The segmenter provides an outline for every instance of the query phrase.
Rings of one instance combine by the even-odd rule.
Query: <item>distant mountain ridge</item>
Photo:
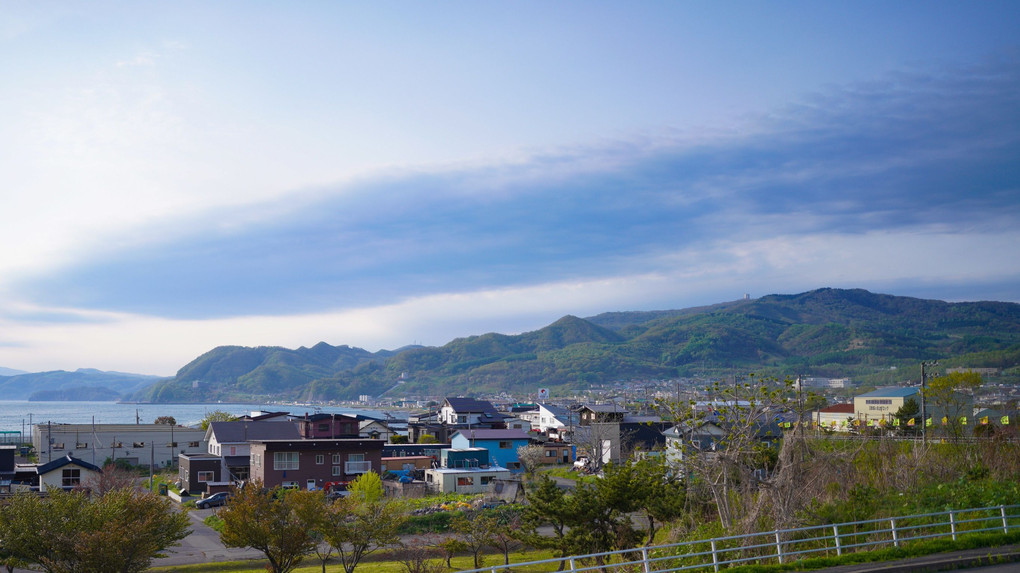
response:
[[[18,374],[10,376],[0,376],[0,393],[5,399],[24,400],[98,400],[113,401],[133,394],[164,377],[82,368],[72,372],[60,370],[56,371]]]
[[[372,353],[362,349],[323,343],[294,350],[278,347],[219,347],[197,358],[170,379],[158,382],[135,395],[138,400],[187,402],[245,400],[269,397],[312,401],[356,398],[360,395],[473,394],[501,391],[532,392],[543,386],[567,392],[617,380],[727,375],[754,371],[778,375],[848,376],[885,383],[898,382],[895,367],[912,367],[924,359],[942,359],[946,365],[1002,367],[1015,376],[1020,358],[1020,304],[997,302],[952,303],[872,293],[861,289],[848,290],[827,288],[794,295],[773,295],[681,310],[606,313],[585,319],[568,315],[539,330],[515,335],[492,333],[456,339],[440,347],[415,347]]]

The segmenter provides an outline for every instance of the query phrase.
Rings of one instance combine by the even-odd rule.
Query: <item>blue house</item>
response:
[[[484,448],[488,450],[491,464],[507,468],[515,472],[523,471],[523,468],[518,458],[517,449],[529,444],[529,437],[527,433],[521,430],[511,429],[468,429],[456,431],[451,438],[451,449]]]

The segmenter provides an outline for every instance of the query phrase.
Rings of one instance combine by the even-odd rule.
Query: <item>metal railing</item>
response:
[[[645,573],[701,570],[712,569],[715,573],[724,567],[749,563],[788,562],[810,556],[838,556],[859,550],[888,546],[898,547],[912,541],[949,537],[955,541],[960,535],[991,532],[1008,533],[1020,529],[1020,505],[999,506],[949,511],[771,531],[623,550],[493,566],[461,572],[465,573],[505,571],[550,565],[557,568],[564,561],[569,571],[640,571]]]

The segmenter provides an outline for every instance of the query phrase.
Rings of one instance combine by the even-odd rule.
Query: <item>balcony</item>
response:
[[[367,473],[372,470],[371,461],[347,461],[345,464],[345,474],[360,474]]]

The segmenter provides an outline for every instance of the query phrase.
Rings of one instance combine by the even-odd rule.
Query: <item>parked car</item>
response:
[[[231,497],[231,494],[226,492],[218,492],[206,498],[199,500],[195,503],[195,507],[199,509],[205,509],[213,507],[225,505]]]

